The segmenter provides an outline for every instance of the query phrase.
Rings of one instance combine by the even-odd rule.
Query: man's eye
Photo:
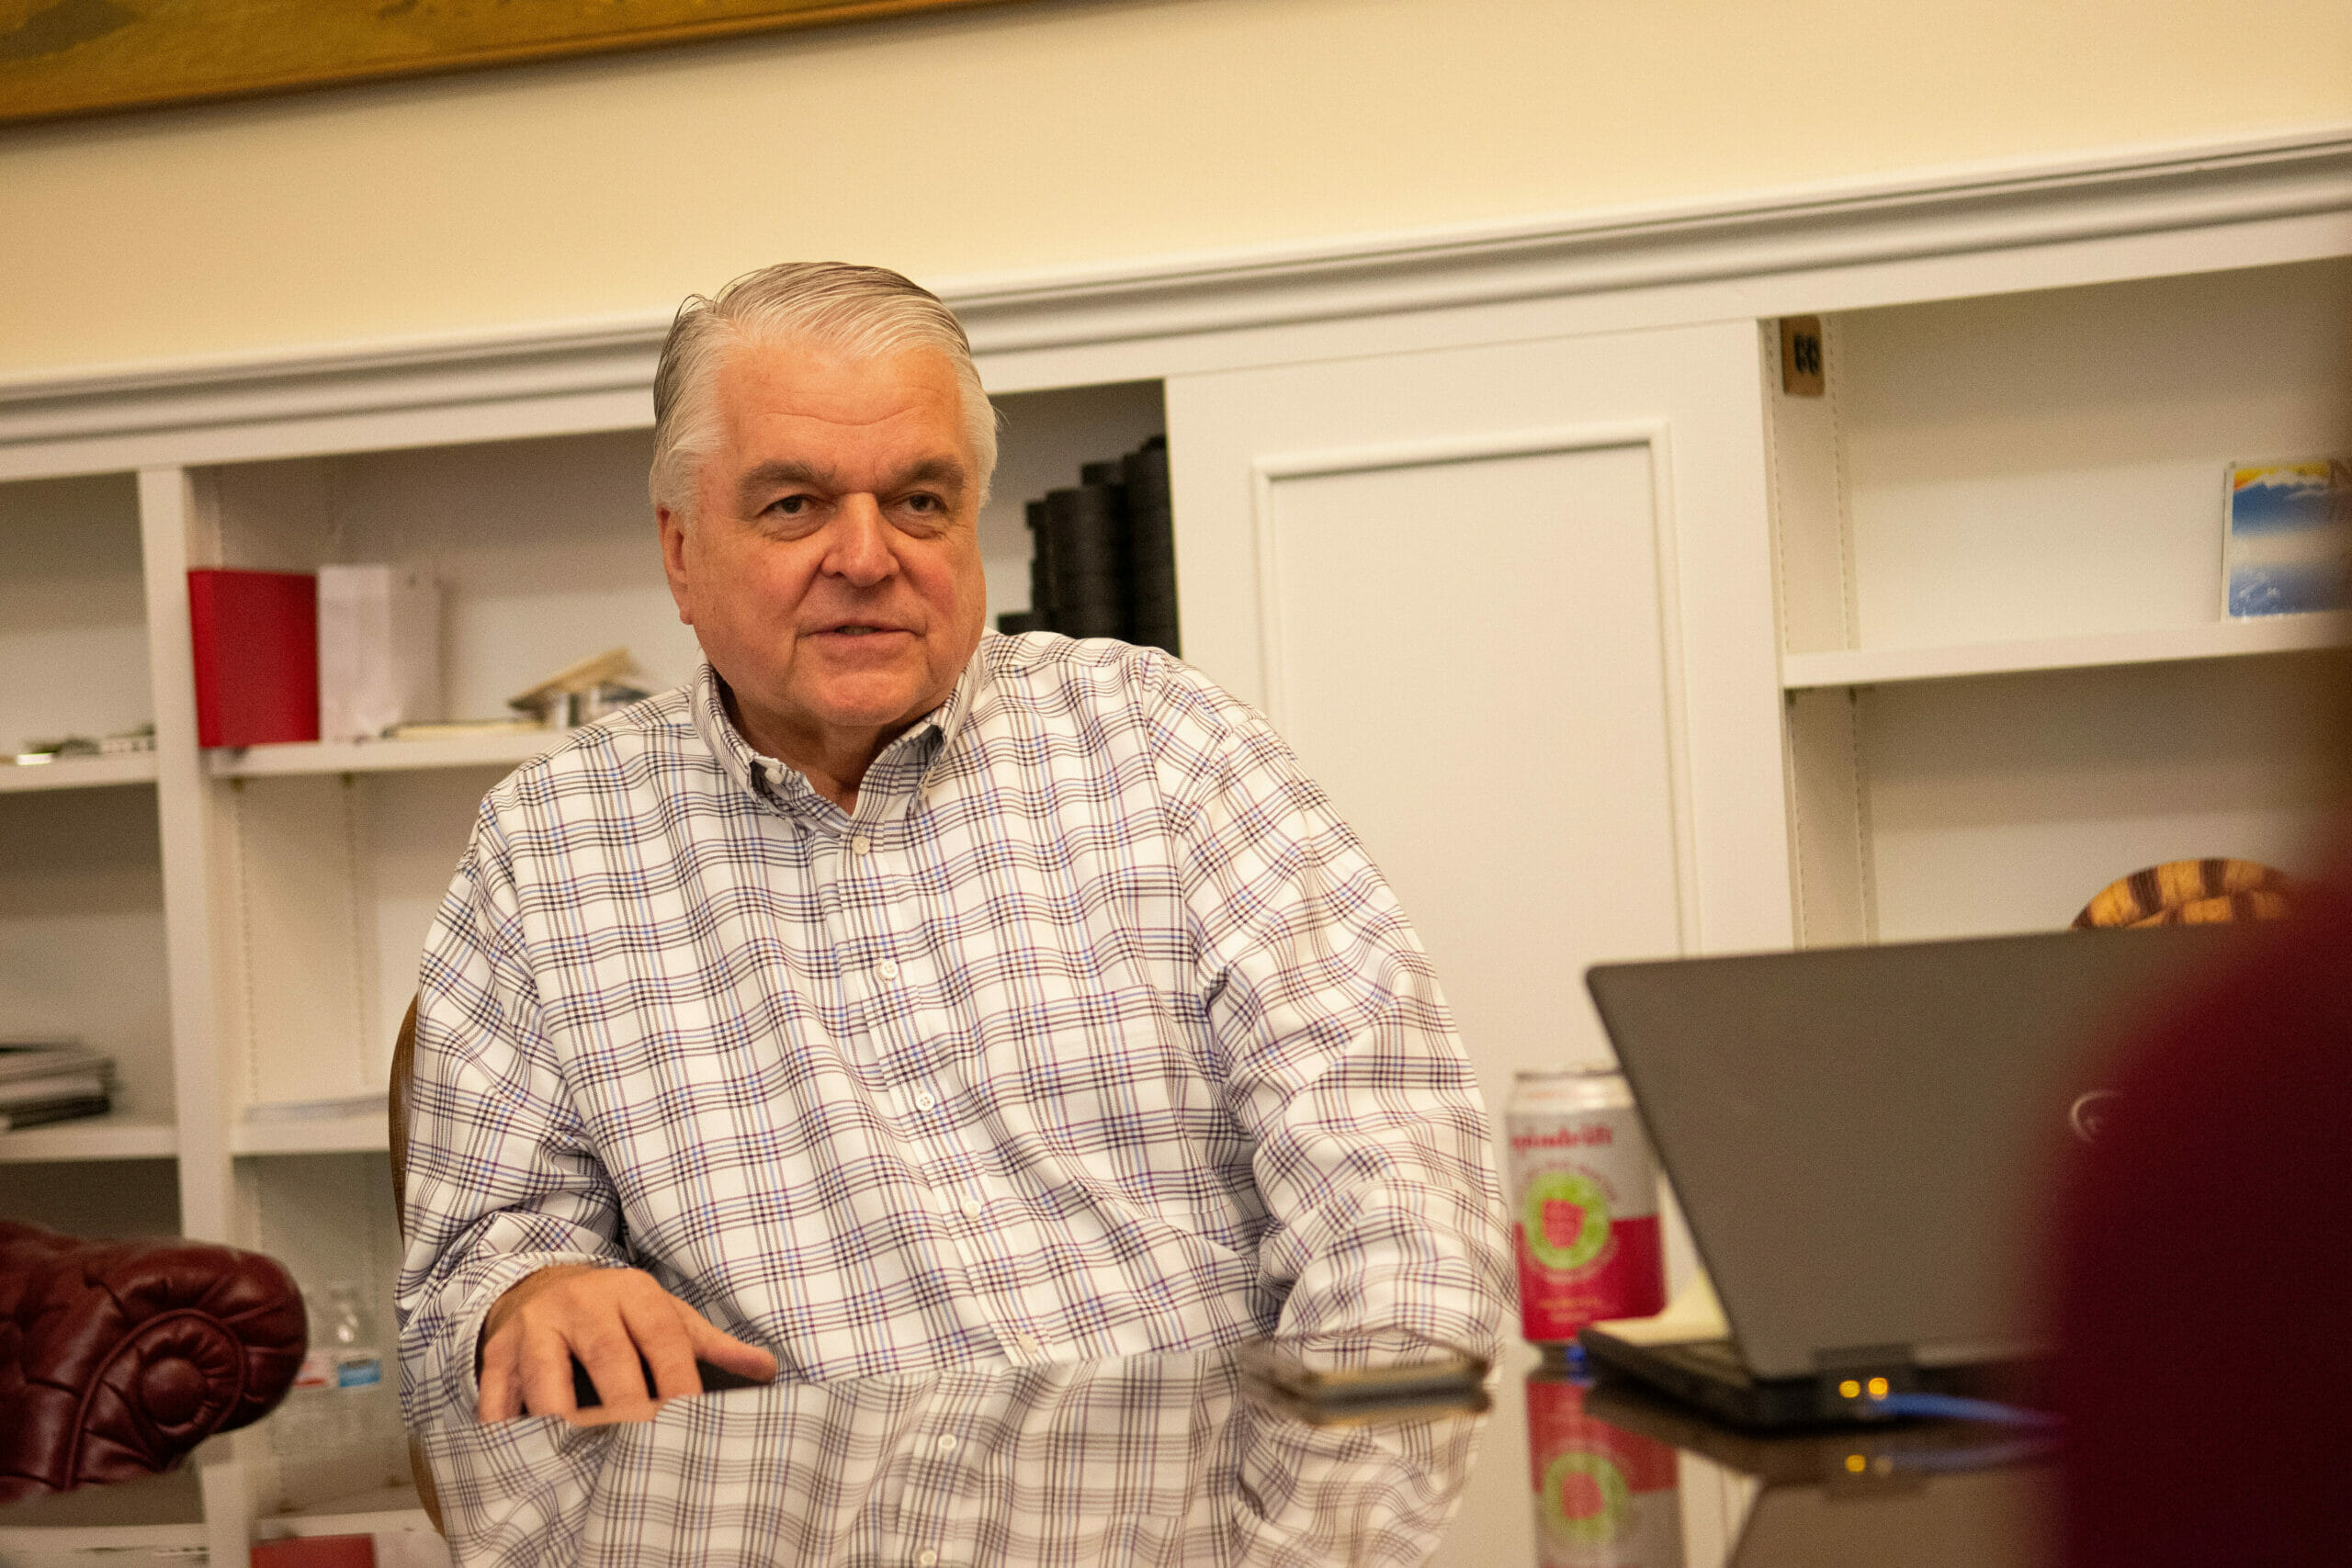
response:
[[[782,497],[770,503],[769,511],[786,516],[804,515],[812,503],[810,497],[796,494]]]

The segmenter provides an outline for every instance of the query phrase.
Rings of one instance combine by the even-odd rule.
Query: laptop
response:
[[[2245,939],[2243,926],[2079,931],[1593,966],[1589,988],[1722,1306],[1721,1324],[1680,1327],[1626,1323],[1587,1329],[1580,1340],[1596,1371],[1634,1378],[1736,1425],[1765,1428],[1877,1417],[1890,1393],[1997,1393],[2041,1348],[2023,1300],[2047,1248],[2051,1176],[2070,1138],[2091,1139],[2111,1092],[2101,1082],[2114,1047],[2177,987],[2225,960]]]

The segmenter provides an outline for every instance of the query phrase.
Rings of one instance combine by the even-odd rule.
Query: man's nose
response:
[[[875,496],[856,492],[843,498],[831,531],[833,536],[823,566],[826,572],[842,577],[854,586],[866,588],[886,579],[896,570],[897,562],[889,547],[888,527]]]

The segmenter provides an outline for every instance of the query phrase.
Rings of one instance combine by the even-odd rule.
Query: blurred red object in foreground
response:
[[[2342,879],[2297,892],[2294,918],[2270,927],[2239,965],[2171,1010],[2126,1059],[2097,1146],[2076,1151],[2060,1218],[2058,1400],[2067,1418],[2067,1561],[2074,1565],[2310,1564],[2352,1561],[2352,899]]]

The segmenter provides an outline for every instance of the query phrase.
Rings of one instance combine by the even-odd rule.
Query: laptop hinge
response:
[[[1906,1343],[1822,1350],[1815,1353],[1817,1411],[1825,1418],[1839,1420],[1883,1420],[1893,1417],[1883,1403],[1893,1394],[1915,1392],[1921,1386],[1913,1347]]]

